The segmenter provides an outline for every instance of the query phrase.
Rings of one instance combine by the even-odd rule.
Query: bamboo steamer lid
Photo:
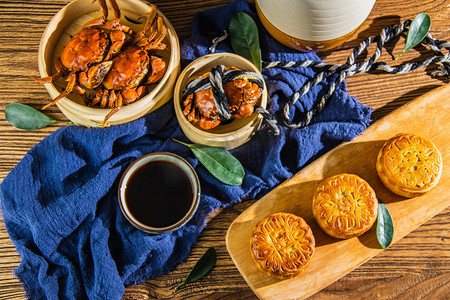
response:
[[[55,62],[71,37],[77,33],[85,23],[101,15],[100,6],[91,0],[76,0],[71,2],[58,12],[47,25],[40,42],[38,57],[39,68],[41,77],[51,76],[56,73]],[[124,106],[108,120],[108,125],[116,125],[132,121],[153,111],[169,101],[173,95],[173,89],[180,70],[180,48],[178,38],[173,27],[167,18],[158,10],[158,15],[162,16],[167,30],[167,34],[163,42],[167,44],[168,50],[157,52],[167,64],[167,71],[159,83],[149,86],[148,94],[135,103]],[[89,107],[85,105],[81,97],[75,91],[58,101],[56,104],[69,120],[75,124],[90,127],[100,127],[105,117],[111,110],[107,108]],[[116,0],[121,12],[121,22],[136,31],[142,30],[144,24],[134,24],[126,19],[139,20],[151,9],[148,4],[139,0]],[[45,87],[53,100],[65,89],[67,83],[61,78],[54,82],[45,84]],[[108,15],[113,16],[111,10]]]
[[[275,1],[271,0],[256,0],[256,6],[259,17],[263,25],[273,37],[283,44],[294,49],[305,51],[327,50],[335,47],[339,45],[349,38],[359,27],[364,21],[372,10],[375,0],[279,0]]]
[[[228,67],[233,66],[255,72],[262,76],[258,69],[250,62],[244,58],[238,55],[229,53],[217,53],[207,55],[199,58],[188,65],[181,73],[176,83],[174,93],[174,107],[177,119],[184,134],[188,137],[191,142],[216,147],[221,147],[227,149],[231,149],[236,148],[247,142],[261,126],[263,118],[260,114],[255,112],[250,117],[239,119],[234,119],[230,122],[226,124],[222,124],[212,129],[206,130],[196,125],[189,122],[183,114],[181,104],[182,96],[188,82],[211,70],[214,66],[221,65]],[[257,104],[264,108],[267,106],[267,88],[264,82],[264,90]]]

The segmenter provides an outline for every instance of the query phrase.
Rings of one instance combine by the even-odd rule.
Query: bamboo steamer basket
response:
[[[273,37],[281,43],[293,49],[304,51],[312,51],[327,50],[336,47],[352,36],[369,15],[376,0],[279,0],[275,1],[271,0],[255,0],[258,15],[263,25]]]
[[[221,124],[213,129],[205,130],[195,124],[190,123],[182,113],[182,96],[188,82],[208,72],[214,67],[218,65],[223,65],[228,68],[232,66],[256,72],[262,77],[258,69],[250,62],[239,55],[228,53],[217,53],[207,55],[199,58],[188,65],[182,72],[176,83],[174,93],[174,107],[177,119],[183,132],[191,142],[216,147],[221,147],[227,149],[231,149],[236,148],[247,142],[256,132],[262,124],[263,118],[260,114],[255,112],[250,116],[246,118],[235,119],[225,124]],[[264,108],[267,106],[267,88],[264,82],[264,90],[257,104]]]
[[[38,57],[40,76],[45,77],[50,76],[56,73],[55,62],[71,37],[77,33],[85,23],[102,15],[99,4],[90,0],[75,0],[68,4],[55,15],[47,26],[40,42]],[[167,18],[158,10],[158,15],[162,16],[167,30],[167,34],[163,42],[167,44],[168,50],[158,51],[157,55],[161,57],[167,64],[168,68],[160,82],[149,86],[147,95],[134,103],[124,106],[108,120],[107,126],[121,124],[135,120],[155,110],[170,100],[173,95],[173,89],[180,70],[180,48],[178,38],[173,27]],[[111,109],[86,106],[78,93],[74,91],[60,100],[56,104],[61,111],[75,124],[90,127],[99,127]],[[130,26],[135,32],[143,29],[144,16],[151,8],[148,4],[139,0],[116,0],[121,12],[121,23]],[[68,83],[61,78],[54,82],[45,84],[45,88],[54,100],[65,88]],[[126,19],[139,20],[140,25],[129,21]],[[110,9],[109,19],[114,17]]]

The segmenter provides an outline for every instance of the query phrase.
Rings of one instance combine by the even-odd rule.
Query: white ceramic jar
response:
[[[257,11],[262,23],[272,36],[283,44],[292,48],[304,51],[309,51],[324,50],[336,47],[350,37],[359,27],[365,20],[370,13],[376,0],[267,0],[256,0]]]

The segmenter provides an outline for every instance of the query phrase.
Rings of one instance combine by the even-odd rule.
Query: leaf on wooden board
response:
[[[376,227],[377,238],[380,244],[383,249],[388,247],[392,242],[394,235],[394,224],[390,213],[386,205],[379,201],[378,210],[377,229]]]
[[[56,121],[48,117],[42,113],[35,109],[27,105],[18,103],[11,103],[6,106],[5,111],[5,117],[8,122],[13,126],[17,128],[25,130],[29,130],[40,129],[45,127],[56,122]]]

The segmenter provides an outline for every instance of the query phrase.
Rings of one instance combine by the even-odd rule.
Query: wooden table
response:
[[[375,299],[389,299],[393,298],[408,299],[448,299],[450,291],[450,207],[442,212],[380,254],[312,297],[312,299],[352,299],[356,298]],[[36,108],[41,107],[51,99],[42,85],[33,82],[28,76],[38,76],[37,54],[40,38],[51,17],[69,1],[65,0],[33,0],[25,1],[1,0],[0,8],[0,181],[4,178],[32,146],[63,125],[53,125],[45,129],[27,132],[16,129],[8,124],[4,117],[5,105],[16,102],[25,103]],[[169,274],[126,289],[125,299],[171,298],[178,297],[189,299],[252,299],[257,298],[247,285],[234,265],[225,247],[225,235],[230,224],[235,218],[256,200],[251,200],[225,209],[213,218],[196,243],[187,260]],[[430,75],[435,66],[401,75],[378,74],[359,74],[347,79],[349,93],[358,98],[361,102],[374,108],[373,119],[377,120],[398,107],[434,88],[450,81],[443,78],[434,78]],[[338,49],[319,54],[327,63],[344,63],[351,50],[367,37],[379,34],[383,27],[413,17],[423,11],[430,15],[432,21],[431,34],[441,40],[450,40],[450,0],[438,0],[430,1],[378,0],[367,20],[352,38]],[[0,222],[0,299],[19,299],[24,297],[22,285],[11,272],[19,265],[20,258],[9,238],[2,222]],[[229,0],[157,0],[153,1],[171,21],[179,36],[189,35],[192,16],[198,11],[227,3]],[[195,263],[207,248],[212,246],[216,248],[218,256],[216,267],[204,279],[175,292],[172,288],[183,280]],[[394,46],[389,46],[380,60],[395,64],[391,58],[402,50],[403,38]],[[419,56],[428,57],[429,50],[420,47],[405,54],[400,61],[413,60]],[[46,112],[50,117],[60,120],[67,120],[55,106]]]

